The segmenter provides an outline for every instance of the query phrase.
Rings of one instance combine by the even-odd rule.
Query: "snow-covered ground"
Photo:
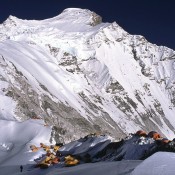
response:
[[[130,174],[133,175],[174,175],[175,173],[175,168],[174,164],[175,158],[175,153],[163,152],[160,152],[156,153],[148,158],[135,168],[135,170]]]
[[[33,168],[31,167],[33,166],[29,165],[24,166],[23,173],[20,173],[20,169],[19,166],[12,166],[4,167],[0,167],[1,172],[0,175],[6,175],[4,174],[13,175],[19,175],[17,174],[26,175],[53,175],[57,174],[66,175],[98,175],[96,174],[103,175],[117,175],[122,174],[129,175],[130,173],[141,161],[118,161],[116,162],[108,162],[90,163],[84,164],[73,167],[65,167],[53,166],[48,168],[50,169],[39,169]]]
[[[0,166],[11,165],[18,165],[23,164],[23,165],[27,164],[34,163],[34,159],[37,158],[43,154],[45,153],[42,149],[35,153],[31,152],[30,147],[30,145],[34,145],[39,146],[40,143],[49,143],[50,136],[51,132],[51,128],[47,126],[44,126],[44,122],[41,120],[31,120],[33,119],[22,122],[12,121],[0,120],[0,134],[1,132],[0,141]]]
[[[67,175],[94,175],[98,174],[103,175],[174,175],[175,171],[174,161],[175,157],[175,153],[160,152],[156,153],[150,157],[143,161],[126,161],[104,162],[92,163],[82,164],[77,166],[71,167],[64,167],[60,165],[53,166],[48,169],[43,169],[33,168],[32,165],[25,165],[22,174],[20,171],[20,167],[18,166],[6,166],[0,167],[0,175],[19,175],[17,174],[26,175],[34,175],[32,174],[39,175],[52,175],[56,174]]]
[[[15,175],[19,174],[28,175],[52,175],[56,174],[69,175],[82,175],[80,174],[89,175],[97,174],[106,175],[117,175],[122,174],[129,175],[172,175],[175,171],[174,165],[175,153],[165,152],[160,152],[153,154],[159,146],[161,145],[149,136],[145,137],[142,137],[135,135],[130,136],[118,142],[111,142],[110,137],[103,135],[89,135],[66,144],[59,149],[61,155],[59,163],[54,165],[50,164],[48,168],[44,169],[40,168],[41,167],[36,168],[36,160],[42,159],[42,157],[47,153],[41,148],[36,152],[30,152],[30,145],[40,146],[39,143],[43,143],[50,145],[49,141],[51,132],[51,128],[45,125],[45,123],[41,120],[29,120],[24,122],[8,121],[1,121],[2,127],[0,131],[3,135],[0,139],[0,155],[1,159],[0,164],[0,175]],[[65,167],[64,158],[67,155],[74,155],[79,161],[78,165],[71,167]],[[143,161],[144,156],[154,154]],[[23,165],[23,172],[20,172],[20,165]],[[86,163],[88,159],[92,163]],[[87,159],[87,154],[90,157]]]

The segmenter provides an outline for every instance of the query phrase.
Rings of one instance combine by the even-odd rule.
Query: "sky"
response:
[[[73,7],[78,8],[88,9],[97,13],[103,18],[103,22],[112,22],[116,21],[124,30],[131,34],[143,35],[148,41],[155,44],[160,45],[166,46],[175,50],[175,0],[0,0],[0,23],[6,20],[9,15],[12,15],[22,19],[33,19],[40,20],[53,17],[59,15],[64,9]]]

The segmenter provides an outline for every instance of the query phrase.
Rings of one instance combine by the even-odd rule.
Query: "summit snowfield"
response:
[[[101,17],[95,13],[85,9],[71,8],[64,10],[61,14],[53,18],[39,21],[33,20],[24,20],[11,16],[0,25],[0,120],[7,120],[10,122],[20,122],[32,118],[42,118],[46,124],[52,126],[51,136],[50,140],[54,140],[57,142],[67,142],[93,132],[106,133],[117,139],[141,129],[148,131],[155,130],[170,139],[174,138],[175,122],[175,51],[166,47],[149,43],[143,36],[135,35],[131,35],[122,29],[116,22],[110,23],[103,23]]]

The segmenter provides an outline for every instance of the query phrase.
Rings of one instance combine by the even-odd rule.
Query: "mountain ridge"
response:
[[[57,141],[64,141],[81,136],[86,135],[90,132],[98,132],[107,133],[118,139],[123,136],[141,129],[148,131],[155,130],[168,137],[173,138],[175,126],[175,119],[173,118],[175,110],[175,90],[173,85],[175,82],[175,51],[163,46],[157,46],[148,42],[143,36],[135,35],[131,35],[122,29],[116,22],[110,23],[103,23],[101,17],[95,13],[85,9],[70,8],[65,10],[59,15],[53,18],[39,21],[33,20],[29,21],[25,20],[21,20],[11,16],[0,26],[0,66],[1,84],[6,84],[6,87],[1,88],[1,96],[6,101],[11,100],[13,110],[12,114],[6,114],[6,118],[12,119],[14,116],[19,120],[25,120],[34,116],[39,116],[45,120],[48,124],[53,126],[52,135]],[[1,119],[5,116],[1,107],[0,112]]]

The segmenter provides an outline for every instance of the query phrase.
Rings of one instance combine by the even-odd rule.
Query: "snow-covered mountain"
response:
[[[174,138],[175,122],[175,51],[166,47],[149,43],[143,36],[135,35],[131,35],[122,29],[116,22],[110,23],[103,23],[101,17],[95,13],[85,9],[71,8],[64,10],[61,14],[53,18],[39,21],[33,20],[24,20],[11,16],[0,25],[0,120],[19,121],[24,121],[30,118],[40,118],[44,120],[46,124],[53,126],[51,136],[58,142],[62,142],[78,138],[93,132],[106,133],[116,138],[121,138],[127,134],[142,129],[146,131],[155,130],[169,138]]]

